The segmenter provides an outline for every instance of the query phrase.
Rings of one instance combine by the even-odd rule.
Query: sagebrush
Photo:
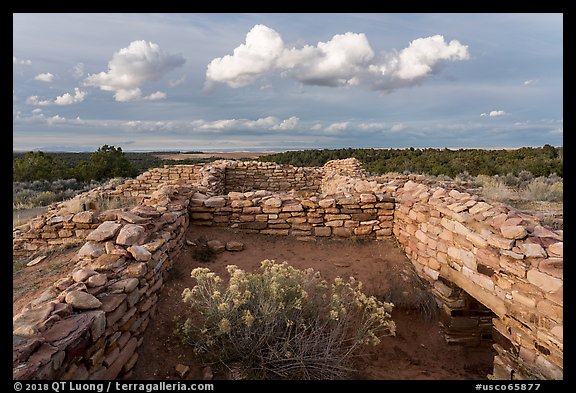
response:
[[[363,285],[352,277],[347,280],[338,277],[330,284],[312,269],[298,270],[285,263],[264,260],[258,273],[247,273],[233,265],[226,267],[231,276],[227,283],[208,268],[195,268],[191,274],[198,284],[191,289],[185,289],[182,295],[185,302],[190,304],[190,313],[178,328],[184,342],[192,345],[196,354],[202,354],[207,362],[219,363],[250,379],[345,379],[353,370],[352,360],[364,345],[379,345],[381,337],[395,334],[395,324],[390,315],[393,305],[364,294],[361,289]]]

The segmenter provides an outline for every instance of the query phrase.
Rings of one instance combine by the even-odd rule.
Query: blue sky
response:
[[[433,147],[463,147],[496,148],[563,144],[563,14],[517,14],[311,14],[13,14],[13,149],[18,150],[43,150],[92,151],[104,144],[120,146],[126,151],[145,150],[202,150],[206,151],[362,147],[370,148]]]

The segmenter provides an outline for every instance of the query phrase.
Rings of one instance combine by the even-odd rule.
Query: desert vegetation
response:
[[[352,369],[350,361],[364,345],[379,345],[381,337],[395,334],[395,325],[390,316],[393,305],[362,293],[362,284],[352,277],[347,280],[338,277],[330,284],[311,268],[304,270],[296,269],[286,263],[265,260],[261,264],[260,272],[248,273],[233,265],[227,267],[230,277],[227,282],[207,268],[195,268],[191,274],[198,284],[191,289],[187,288],[182,293],[183,301],[190,305],[190,315],[179,324],[179,332],[184,342],[191,345],[194,352],[204,357],[209,363],[222,365],[244,378],[255,379],[340,379],[348,376]]]
[[[326,149],[318,150],[289,151],[261,157],[260,161],[269,161],[297,166],[321,166],[330,160],[354,157],[360,160],[367,171],[375,175],[393,172],[406,173],[416,173],[436,176],[441,175],[452,177],[465,172],[473,176],[482,174],[490,176],[511,174],[516,176],[522,171],[528,171],[534,176],[548,176],[554,173],[561,177],[563,176],[563,147],[556,148],[550,145],[536,148],[526,147],[508,150],[466,149],[437,149],[431,148],[417,149],[413,148],[405,149],[342,149],[332,150]]]

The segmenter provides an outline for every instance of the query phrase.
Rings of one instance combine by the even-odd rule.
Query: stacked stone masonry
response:
[[[494,313],[493,323],[496,352],[492,379],[563,379],[563,231],[553,231],[543,226],[534,218],[501,204],[486,202],[477,197],[428,180],[422,176],[368,177],[357,159],[329,161],[323,168],[296,168],[268,163],[227,161],[223,160],[203,165],[180,165],[154,169],[116,186],[101,187],[59,204],[31,222],[13,231],[13,257],[32,256],[46,247],[77,243],[84,244],[78,252],[74,271],[57,281],[13,318],[13,375],[15,379],[110,379],[128,377],[137,360],[143,332],[154,312],[166,270],[181,247],[185,230],[189,224],[230,227],[253,233],[295,236],[302,240],[330,237],[368,237],[377,239],[395,236],[420,275],[429,282],[440,303],[454,315],[463,312],[459,305],[463,290]],[[137,207],[101,211],[92,207],[90,202],[101,196],[137,198]],[[477,312],[476,324],[482,337],[491,313]],[[449,319],[448,326],[463,322],[458,319]]]

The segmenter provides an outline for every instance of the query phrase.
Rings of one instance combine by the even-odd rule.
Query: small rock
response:
[[[106,284],[107,280],[107,275],[105,274],[95,274],[97,275],[90,276],[86,282],[88,287],[97,287]]]
[[[97,272],[91,269],[87,268],[83,268],[76,271],[72,274],[72,277],[75,282],[82,282],[89,278],[90,277],[97,274]]]
[[[213,373],[212,368],[209,366],[202,368],[202,379],[205,380],[212,380],[214,376]]]
[[[195,243],[190,240],[186,240],[186,244],[190,246],[196,246],[196,243]]]
[[[106,221],[100,225],[86,237],[87,240],[92,241],[99,242],[113,238],[118,232],[123,225],[116,223],[112,221]]]
[[[152,256],[152,254],[147,250],[144,247],[136,245],[134,245],[127,248],[127,249],[137,261],[145,262],[150,260]]]
[[[45,259],[46,257],[46,255],[42,256],[40,256],[27,263],[26,266],[31,267],[29,266],[33,266],[39,263]]]
[[[349,267],[352,265],[349,263],[332,263],[337,267]]]
[[[65,299],[66,303],[70,304],[72,306],[77,309],[86,310],[99,308],[101,306],[101,302],[95,297],[85,292],[79,291],[72,291],[66,295]]]
[[[226,243],[225,248],[228,251],[242,251],[244,248],[244,244],[240,242],[236,241],[230,241]]]
[[[225,244],[218,240],[212,240],[207,242],[207,247],[212,251],[217,253],[219,252],[223,252],[225,249]]]
[[[183,379],[187,375],[190,370],[190,367],[186,365],[178,364],[175,369],[177,374]]]
[[[116,244],[129,246],[136,244],[145,233],[145,228],[139,225],[133,224],[125,224],[120,231],[116,239]]]

